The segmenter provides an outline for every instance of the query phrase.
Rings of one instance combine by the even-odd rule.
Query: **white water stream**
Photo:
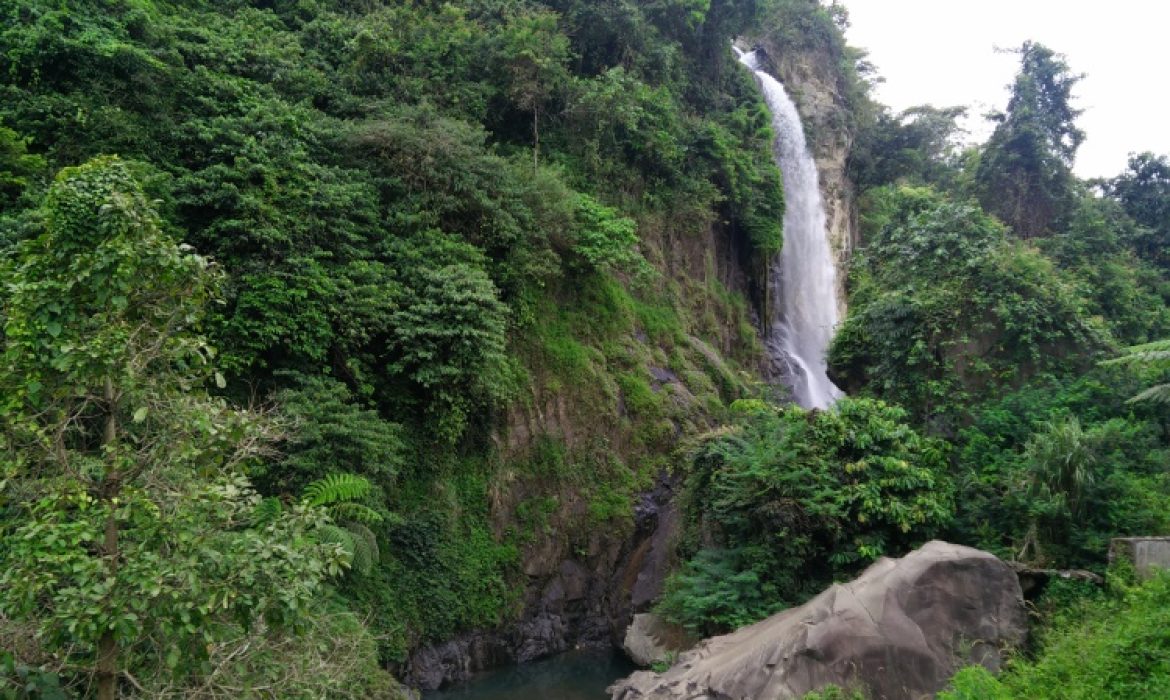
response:
[[[759,68],[754,52],[745,53],[734,49],[741,63],[753,71],[772,116],[776,138],[773,151],[783,175],[786,205],[783,225],[784,243],[781,251],[771,262],[768,281],[771,313],[765,335],[765,346],[775,375],[791,387],[795,400],[804,408],[826,408],[844,394],[828,378],[825,354],[838,320],[836,298],[836,271],[826,232],[826,219],[815,162],[808,148],[798,112],[781,83]]]

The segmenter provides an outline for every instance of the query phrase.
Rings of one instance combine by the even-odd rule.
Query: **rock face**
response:
[[[633,620],[626,632],[622,647],[631,660],[640,666],[647,667],[659,662],[667,661],[674,654],[685,651],[693,647],[697,640],[689,635],[684,628],[669,622],[654,613],[635,614]]]
[[[676,479],[665,472],[653,489],[641,495],[634,508],[633,532],[613,532],[600,528],[584,534],[578,547],[551,536],[534,542],[522,560],[526,581],[523,613],[518,621],[499,629],[468,632],[441,643],[418,648],[398,672],[405,684],[428,691],[466,680],[478,672],[507,665],[524,663],[577,648],[611,648],[620,643],[632,615],[647,608],[660,594],[669,565],[667,561],[679,528],[678,506],[675,499]]]
[[[838,264],[838,318],[845,319],[845,282],[847,278],[844,268],[859,240],[857,217],[856,192],[848,173],[848,162],[854,139],[851,124],[850,108],[844,95],[840,68],[836,59],[824,50],[793,52],[783,51],[769,42],[762,42],[771,62],[771,73],[784,84],[798,107],[809,144],[816,162],[827,219],[827,234]]]
[[[665,673],[638,672],[610,688],[613,700],[727,700],[752,699],[787,700],[833,683],[845,687],[865,686],[873,700],[916,700],[929,697],[944,686],[959,664],[979,663],[993,670],[998,669],[1001,648],[1021,643],[1026,635],[1026,616],[1017,576],[1006,564],[989,553],[936,540],[900,559],[880,559],[850,584],[835,585],[801,607],[791,609],[725,636],[713,638],[681,656],[676,665]]]

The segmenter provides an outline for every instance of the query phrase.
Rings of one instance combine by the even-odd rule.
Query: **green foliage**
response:
[[[722,122],[708,124],[697,145],[715,163],[715,180],[727,198],[725,213],[744,232],[752,250],[761,261],[767,261],[780,250],[783,242],[782,224],[784,217],[783,187],[780,175],[769,156],[774,137],[770,115],[764,105],[744,100],[736,110],[729,113]]]
[[[1074,180],[1071,169],[1076,152],[1085,135],[1074,123],[1080,112],[1071,106],[1072,90],[1083,76],[1072,73],[1062,56],[1040,44],[1028,41],[1015,51],[1020,55],[1020,70],[1013,85],[1006,113],[991,115],[997,126],[985,148],[976,177],[981,201],[987,210],[1001,218],[1019,237],[1028,238],[1049,235],[1075,205]]]
[[[1009,558],[1025,558],[1048,566],[1102,568],[1110,537],[1166,531],[1170,492],[1163,466],[1166,455],[1162,424],[1152,406],[1136,409],[1125,401],[1137,385],[1135,379],[1114,371],[1107,374],[1091,374],[1074,382],[1038,381],[983,405],[973,416],[973,423],[959,434],[956,467],[965,498],[961,501],[954,536]]]
[[[1043,700],[1059,698],[1063,700],[1087,700],[1091,698],[1153,698],[1166,696],[1170,690],[1170,579],[1164,574],[1110,599],[1103,599],[1077,608],[1075,613],[1066,617],[1044,639],[1041,652],[1034,661],[1017,659],[1010,663],[1002,676],[996,679],[979,666],[963,669],[952,679],[951,688],[940,694],[940,700]]]
[[[886,110],[879,112],[874,119],[862,124],[848,163],[853,181],[861,190],[901,182],[935,186],[945,190],[953,187],[958,183],[959,155],[956,142],[962,131],[956,122],[966,114],[963,107],[938,108],[924,105],[905,110],[895,115]]]
[[[586,195],[579,195],[577,201],[577,218],[579,227],[576,240],[572,247],[573,252],[581,258],[589,269],[605,271],[610,269],[636,272],[647,267],[646,262],[637,250],[636,224],[633,220],[620,216],[614,208],[605,206]]]
[[[866,225],[866,246],[851,264],[851,311],[835,337],[829,352],[830,371],[837,384],[851,393],[863,390],[906,407],[918,421],[940,432],[949,432],[963,422],[967,406],[1039,373],[1079,370],[1109,340],[1099,321],[1086,316],[1085,302],[1044,256],[1023,244],[1007,240],[1001,226],[973,205],[951,202],[930,189],[904,187],[872,191]]]
[[[325,517],[304,506],[257,525],[251,516],[260,500],[239,468],[262,455],[274,436],[261,419],[206,395],[213,378],[222,389],[223,379],[210,365],[213,352],[197,331],[202,308],[215,284],[208,263],[168,237],[124,163],[113,157],[61,171],[44,201],[42,234],[19,245],[18,257],[5,273],[4,344],[0,376],[6,399],[0,405],[1,533],[7,545],[0,554],[0,618],[29,624],[57,665],[85,684],[92,670],[100,696],[111,697],[124,670],[144,679],[174,677],[183,685],[207,674],[210,653],[219,641],[260,624],[274,629],[291,628],[324,590],[325,580],[349,564],[341,549],[316,538]]]
[[[688,475],[686,503],[693,524],[691,558],[669,583],[660,610],[678,622],[705,633],[749,623],[818,590],[837,576],[851,572],[881,555],[903,551],[933,535],[949,522],[953,508],[942,443],[921,436],[905,424],[906,414],[898,408],[868,399],[844,399],[830,411],[808,412],[798,408],[740,413],[740,425],[711,436],[696,452]]]
[[[23,138],[13,130],[0,126],[0,205],[10,205],[29,184],[29,178],[45,171],[46,164],[42,157],[27,152],[29,139]]]
[[[496,286],[476,263],[478,253],[474,248],[436,233],[399,243],[395,251],[399,269],[403,271],[402,287],[389,318],[393,331],[388,339],[390,352],[397,358],[390,364],[391,368],[425,391],[428,397],[424,406],[433,417],[435,433],[453,442],[461,434],[475,399],[500,392],[505,363],[506,308],[499,302]]]
[[[1103,365],[1134,365],[1160,375],[1164,375],[1167,369],[1170,369],[1170,340],[1159,340],[1153,342],[1126,348],[1121,356],[1104,362]],[[1164,383],[1159,383],[1148,387],[1130,399],[1132,401],[1149,401],[1157,403],[1165,403],[1170,402],[1170,384]]]
[[[60,677],[55,673],[42,671],[17,661],[15,656],[10,651],[0,651],[0,698],[7,700],[65,700],[69,697],[61,686]]]
[[[1170,158],[1147,152],[1130,155],[1126,172],[1105,182],[1104,189],[1107,195],[1119,203],[1138,226],[1127,238],[1127,242],[1141,258],[1158,266],[1163,270],[1170,269],[1170,256],[1167,252],[1167,245],[1170,241]]]
[[[284,446],[282,459],[270,465],[261,465],[253,470],[256,479],[268,492],[299,492],[309,479],[334,470],[362,476],[383,487],[391,485],[406,459],[402,426],[383,419],[378,413],[364,406],[342,382],[327,376],[297,376],[295,386],[275,395],[280,411],[288,422],[290,435]]]
[[[1087,197],[1080,200],[1065,229],[1039,241],[1040,250],[1055,261],[1089,305],[1085,312],[1102,318],[1116,340],[1125,343],[1141,343],[1163,336],[1170,331],[1170,314],[1165,303],[1170,293],[1159,269],[1138,256],[1128,242],[1134,240],[1138,227],[1116,203],[1103,199]]]

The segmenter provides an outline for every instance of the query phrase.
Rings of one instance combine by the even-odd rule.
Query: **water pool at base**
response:
[[[570,652],[536,662],[485,672],[464,683],[441,690],[424,693],[423,700],[608,700],[605,687],[637,670],[618,650],[584,650]]]

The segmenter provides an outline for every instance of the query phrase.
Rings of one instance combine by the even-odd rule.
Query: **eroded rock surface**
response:
[[[633,620],[627,630],[621,647],[630,659],[640,666],[646,667],[666,661],[676,654],[688,650],[698,641],[680,626],[669,622],[654,613],[635,614]]]
[[[613,700],[691,700],[790,699],[830,684],[866,687],[874,700],[913,700],[930,697],[944,686],[959,664],[980,663],[996,671],[1002,649],[1021,643],[1026,635],[1026,613],[1015,572],[992,554],[936,540],[900,559],[881,559],[850,583],[832,586],[811,601],[725,636],[711,638],[681,657],[674,667],[662,674],[639,672],[610,688]]]

